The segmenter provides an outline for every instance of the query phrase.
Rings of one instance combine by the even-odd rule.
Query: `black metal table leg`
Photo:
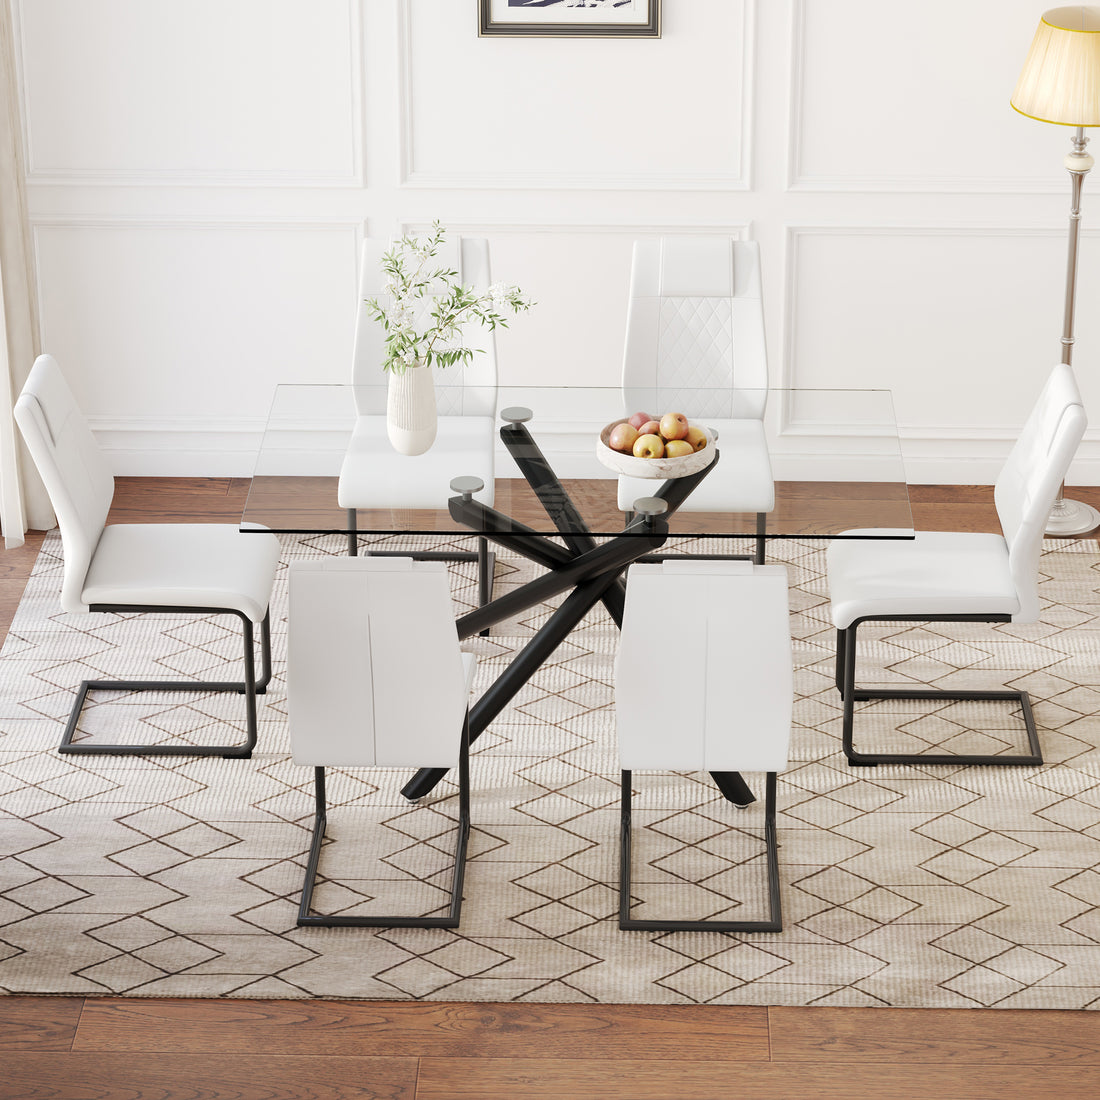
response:
[[[523,421],[512,421],[501,428],[499,434],[506,447],[573,555],[579,555],[594,549],[597,544],[575,504]],[[625,595],[625,581],[620,578],[607,590],[604,600],[605,608],[615,622],[617,627],[621,627]]]
[[[510,548],[546,567],[550,572],[458,619],[457,630],[462,640],[483,632],[490,626],[573,586],[574,590],[470,711],[470,741],[477,738],[594,605],[601,600],[617,627],[621,628],[625,601],[624,572],[629,565],[665,543],[668,533],[668,519],[718,463],[719,454],[698,474],[664,482],[653,495],[668,506],[663,516],[633,516],[622,533],[607,543],[598,545],[562,484],[521,420],[514,420],[500,430],[501,437],[567,545],[563,549],[538,532],[473,499],[479,485],[475,478],[466,486],[461,478],[451,484],[459,494],[448,501],[452,518],[476,530],[480,536]],[[738,805],[748,805],[756,799],[739,773],[710,773],[725,798]],[[446,769],[421,768],[401,791],[413,802],[428,794],[446,773]]]
[[[513,660],[508,667],[470,710],[469,735],[471,743],[481,734],[528,681],[533,674],[581,620],[600,600],[604,592],[616,579],[625,565],[616,570],[579,585],[574,590]],[[412,802],[428,794],[447,773],[445,768],[425,768],[418,771],[402,789],[402,794]]]
[[[564,564],[477,609],[462,616],[457,623],[459,638],[464,639],[568,589],[605,576],[610,573],[609,583],[601,586],[597,602],[627,566],[639,557],[663,544],[667,536],[667,525],[660,523],[647,528],[643,521],[636,521],[631,531],[576,557],[568,557]]]
[[[739,806],[748,806],[756,800],[755,796],[739,772],[711,772],[710,775],[727,801]]]

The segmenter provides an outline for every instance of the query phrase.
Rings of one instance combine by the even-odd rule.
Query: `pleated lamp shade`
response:
[[[1073,126],[1100,126],[1100,6],[1065,6],[1047,11],[1042,17],[1011,100],[1011,105],[1022,114],[1045,122]]]

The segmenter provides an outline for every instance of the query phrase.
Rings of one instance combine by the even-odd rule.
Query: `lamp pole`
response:
[[[1061,363],[1071,364],[1074,344],[1075,306],[1079,240],[1081,215],[1080,210],[1084,178],[1096,161],[1086,150],[1089,139],[1085,136],[1083,127],[1077,126],[1073,139],[1073,149],[1063,160],[1071,179],[1071,207],[1069,219],[1069,234]],[[1085,503],[1064,498],[1064,483],[1047,520],[1046,534],[1057,536],[1077,535],[1090,531],[1100,525],[1100,512]]]

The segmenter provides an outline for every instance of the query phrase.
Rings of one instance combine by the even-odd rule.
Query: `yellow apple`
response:
[[[686,436],[689,429],[688,417],[681,413],[666,413],[659,422],[660,434],[666,441],[682,439]]]
[[[643,458],[662,458],[665,454],[665,443],[658,434],[646,434],[638,437],[633,446],[633,456]]]
[[[691,444],[694,450],[697,451],[704,449],[707,445],[707,437],[706,432],[701,428],[693,425],[688,428],[687,434],[685,437],[686,441]]]

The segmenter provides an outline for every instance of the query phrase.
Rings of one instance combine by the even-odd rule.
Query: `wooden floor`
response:
[[[674,1006],[541,1005],[380,1002],[195,1000],[0,996],[0,1098],[65,1100],[328,1100],[374,1097],[408,1100],[718,1100],[729,1096],[754,1100],[1023,1100],[1048,1095],[1064,1100],[1100,1097],[1100,1012]],[[236,479],[119,479],[113,521],[237,521],[247,485]],[[996,530],[990,490],[935,486],[912,488],[914,522],[919,529]],[[6,632],[42,537],[31,535],[25,548],[0,554],[0,626]],[[1073,490],[1068,495],[1100,507],[1100,489]]]

